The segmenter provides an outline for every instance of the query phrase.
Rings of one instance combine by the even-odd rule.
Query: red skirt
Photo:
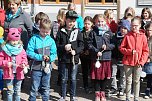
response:
[[[91,64],[91,79],[93,79],[102,80],[111,78],[111,61],[100,61],[101,65],[99,68],[96,68],[95,65],[96,61],[93,61]]]

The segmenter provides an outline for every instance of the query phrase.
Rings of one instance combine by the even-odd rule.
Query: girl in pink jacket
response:
[[[12,101],[13,99],[13,94],[15,98],[15,101],[20,101],[20,97],[21,85],[23,78],[24,80],[24,75],[23,70],[25,70],[26,69],[28,65],[27,56],[25,50],[23,48],[22,42],[20,40],[21,29],[19,28],[10,28],[7,36],[6,42],[3,43],[1,47],[2,47],[2,51],[0,53],[0,66],[4,68],[3,69],[4,74],[3,79],[5,80],[7,89],[7,101]]]

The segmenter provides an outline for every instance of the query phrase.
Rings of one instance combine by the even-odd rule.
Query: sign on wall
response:
[[[152,0],[138,0],[137,2],[139,6],[143,6],[148,5],[148,6],[152,5]]]

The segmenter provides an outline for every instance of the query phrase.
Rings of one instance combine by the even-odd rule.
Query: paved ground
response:
[[[77,77],[78,75],[77,82],[77,95],[78,101],[94,101],[94,93],[90,94],[86,94],[83,89],[82,84],[82,79],[81,68],[79,68],[79,71]],[[56,67],[55,67],[52,72],[52,79],[51,84],[52,88],[51,86],[51,91],[50,95],[52,99],[52,101],[57,101],[60,97],[59,93],[60,91],[60,87],[56,85],[57,77],[57,71]],[[26,78],[25,81],[24,86],[22,90],[21,97],[22,101],[28,101],[29,94],[30,84],[30,78]],[[121,101],[125,100],[125,97],[122,97],[120,98],[116,96],[114,96],[112,97],[107,99],[107,101]],[[140,94],[140,100],[138,101],[152,101],[152,98],[151,98],[147,100],[148,99],[143,99],[143,93]],[[143,92],[146,84],[144,83],[142,83],[141,86],[142,90],[141,88],[142,91],[140,92]],[[69,101],[69,95],[67,98],[67,101]],[[37,101],[42,101],[41,99],[37,99]]]

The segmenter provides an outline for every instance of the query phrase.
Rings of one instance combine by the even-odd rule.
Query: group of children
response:
[[[80,57],[83,77],[83,85],[86,93],[91,93],[89,88],[88,75],[94,84],[95,92],[95,101],[106,101],[106,94],[107,84],[112,92],[113,93],[119,91],[119,95],[122,96],[126,93],[126,101],[130,101],[131,90],[134,94],[134,101],[139,101],[140,81],[140,77],[142,70],[142,66],[147,75],[147,87],[145,93],[145,98],[150,98],[150,90],[152,90],[152,79],[151,44],[152,30],[151,13],[149,8],[144,8],[142,12],[142,17],[135,17],[135,13],[133,9],[129,7],[126,10],[123,19],[120,20],[118,24],[114,21],[113,16],[113,10],[107,9],[104,14],[96,14],[93,18],[87,15],[84,19],[84,25],[82,25],[81,17],[76,13],[74,4],[69,4],[68,8],[69,10],[64,9],[60,9],[57,18],[58,21],[53,23],[51,31],[51,22],[47,14],[40,12],[35,16],[35,23],[33,26],[32,36],[29,41],[25,51],[21,39],[22,28],[10,28],[6,30],[7,36],[5,40],[3,40],[3,36],[4,30],[1,26],[0,31],[0,39],[1,44],[0,53],[0,66],[3,70],[3,75],[1,75],[0,78],[1,79],[0,83],[2,83],[2,76],[5,82],[7,90],[7,101],[12,101],[14,96],[15,101],[20,101],[21,84],[24,78],[24,75],[29,67],[31,71],[31,87],[29,97],[29,101],[36,101],[36,97],[39,92],[42,97],[43,101],[49,101],[51,71],[52,67],[51,63],[58,57],[58,61],[59,77],[61,88],[61,97],[58,101],[66,101],[67,84],[70,84],[70,101],[77,101],[76,96],[76,82],[77,84],[76,76],[78,71],[78,67],[79,59]],[[117,86],[116,77],[118,69],[120,69],[120,74],[119,87]],[[32,61],[30,67],[28,63],[28,59]],[[133,82],[133,89],[132,86],[132,80]],[[0,91],[1,92],[3,88]]]

